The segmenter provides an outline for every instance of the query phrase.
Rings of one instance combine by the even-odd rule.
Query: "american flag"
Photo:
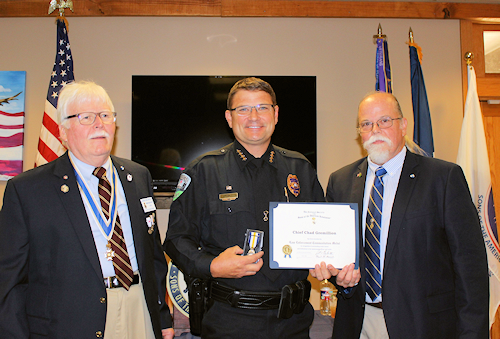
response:
[[[45,107],[38,147],[38,151],[35,162],[35,167],[54,160],[64,153],[66,149],[59,139],[59,133],[56,115],[56,110],[58,99],[58,93],[66,84],[74,80],[73,66],[73,62],[69,40],[67,32],[66,24],[63,20],[57,19],[57,44],[55,61],[50,81],[46,100]]]

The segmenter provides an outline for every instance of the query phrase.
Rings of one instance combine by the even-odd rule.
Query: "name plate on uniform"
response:
[[[355,268],[358,269],[358,239],[359,235],[358,212],[358,205],[354,203],[288,203],[270,202],[270,268],[277,269],[310,269],[324,261],[327,265],[331,264],[336,268],[340,269],[349,264],[355,263]]]

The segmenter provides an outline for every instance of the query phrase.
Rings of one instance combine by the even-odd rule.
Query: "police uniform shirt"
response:
[[[318,181],[315,171],[307,159],[299,153],[286,150],[270,144],[264,155],[258,159],[254,158],[239,142],[235,142],[218,150],[203,155],[190,164],[181,178],[178,189],[171,208],[166,240],[164,246],[167,253],[184,272],[195,277],[210,278],[210,265],[212,260],[227,248],[237,245],[243,249],[246,229],[255,229],[264,231],[264,265],[256,275],[235,279],[217,279],[224,284],[237,289],[259,291],[281,291],[282,286],[307,278],[308,270],[270,270],[269,265],[269,201],[298,202],[324,201],[323,191]],[[286,182],[289,177],[297,179],[300,190],[292,191]],[[225,193],[229,199],[223,199]]]

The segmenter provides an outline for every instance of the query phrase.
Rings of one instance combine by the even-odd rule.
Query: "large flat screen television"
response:
[[[225,119],[226,101],[229,92],[234,83],[247,76],[165,76],[133,75],[132,80],[132,160],[144,165],[150,170],[153,180],[153,184],[155,192],[167,192],[174,191],[182,170],[194,159],[204,153],[224,146],[232,142],[234,137]],[[316,168],[316,142],[317,138],[316,123],[316,76],[256,76],[270,83],[276,93],[279,110],[278,122],[271,142],[279,146],[303,153]]]

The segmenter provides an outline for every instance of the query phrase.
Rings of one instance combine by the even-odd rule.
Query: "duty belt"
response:
[[[281,292],[256,292],[252,291],[236,290],[230,287],[225,286],[216,281],[211,281],[210,292],[210,298],[217,301],[225,303],[237,308],[261,310],[269,310],[278,309],[277,318],[288,319],[294,314],[300,314],[308,303],[310,295],[311,285],[308,280],[302,280],[295,283],[284,286]]]
[[[211,298],[217,301],[225,303],[237,308],[264,310],[278,309],[281,298],[281,292],[260,292],[237,290],[223,285],[216,281],[212,281],[210,290]]]

